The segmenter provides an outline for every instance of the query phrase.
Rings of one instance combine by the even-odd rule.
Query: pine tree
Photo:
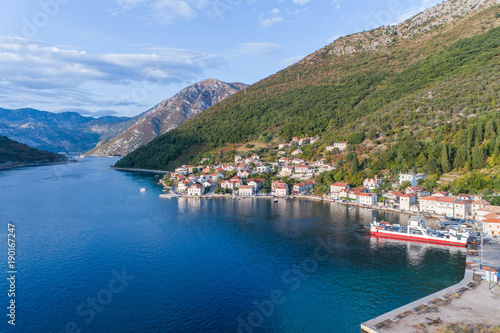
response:
[[[441,164],[443,172],[446,173],[450,171],[451,171],[451,165],[449,161],[449,157],[447,145],[443,145],[441,160]]]

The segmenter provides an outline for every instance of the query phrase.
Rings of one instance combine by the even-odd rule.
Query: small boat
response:
[[[276,198],[274,198],[274,203],[277,203],[278,201],[278,199]]]
[[[140,188],[140,192],[144,192],[148,190],[147,188]]]

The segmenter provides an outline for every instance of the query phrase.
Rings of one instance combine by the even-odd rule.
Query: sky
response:
[[[423,10],[442,2],[435,0],[171,0],[0,0],[0,107],[12,109],[28,107],[54,112],[76,111],[82,114],[97,117],[106,115],[133,116],[145,111],[189,85],[205,79],[213,78],[228,82],[240,82],[252,84],[287,67],[332,42],[339,37],[385,25],[399,23]]]

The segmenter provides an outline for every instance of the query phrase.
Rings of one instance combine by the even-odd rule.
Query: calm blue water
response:
[[[161,190],[153,176],[115,171],[108,167],[116,161],[111,158],[88,158],[79,163],[0,171],[0,270],[1,332],[15,332],[7,323],[7,222],[16,223],[18,255],[16,332],[197,332],[358,332],[361,322],[457,282],[464,276],[465,252],[459,249],[370,239],[362,226],[371,220],[371,209],[350,209],[344,206],[308,201],[281,201],[275,204],[265,199],[225,200],[159,199]],[[400,215],[388,214],[384,218],[397,223]],[[140,187],[147,187],[150,191],[139,193]],[[114,276],[124,274],[120,280]]]

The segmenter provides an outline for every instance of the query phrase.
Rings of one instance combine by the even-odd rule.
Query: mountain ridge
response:
[[[176,128],[186,120],[212,106],[247,86],[241,83],[227,83],[214,79],[208,79],[196,83],[183,89],[170,98],[163,100],[155,106],[139,116],[139,118],[124,131],[117,136],[109,140],[105,139],[100,141],[95,148],[88,152],[89,155],[118,155],[122,156],[127,154],[165,133]]]
[[[348,136],[351,130],[361,131],[369,126],[359,126],[358,120],[386,108],[392,103],[418,93],[444,80],[457,80],[461,71],[471,76],[470,69],[480,64],[490,68],[497,58],[498,45],[489,43],[487,48],[473,49],[477,43],[475,37],[494,31],[489,35],[496,40],[497,36],[495,29],[500,25],[498,0],[452,0],[433,7],[394,27],[382,27],[341,38],[283,70],[246,88],[246,94],[238,93],[186,122],[181,126],[133,152],[118,162],[116,166],[161,169],[169,169],[191,160],[195,155],[216,150],[229,151],[233,147],[258,138],[263,135],[271,136],[275,141],[285,142],[293,136],[323,135],[327,141]],[[453,53],[454,49],[464,50],[465,54]],[[426,71],[424,76],[419,74],[420,69]],[[471,88],[463,85],[459,88],[466,90]],[[493,68],[491,75],[495,75],[497,69]],[[357,52],[345,52],[346,48]],[[417,78],[409,77],[409,72]]]

